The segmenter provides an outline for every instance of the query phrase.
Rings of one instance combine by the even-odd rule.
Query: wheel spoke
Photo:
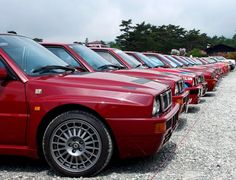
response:
[[[83,139],[86,134],[86,131],[79,137]]]
[[[76,136],[76,127],[74,126],[73,132],[73,136]]]
[[[69,137],[73,137],[71,130],[71,129],[68,130],[69,133]]]
[[[53,149],[54,152],[57,151],[67,150],[66,149],[65,147],[61,147],[63,148],[59,148]]]
[[[85,138],[82,140],[86,141],[92,137],[89,136]]]
[[[99,148],[97,147],[85,146],[86,147],[84,148],[89,150],[90,149],[99,150]]]
[[[85,145],[93,144],[99,141],[94,140],[93,141],[85,142]]]
[[[65,143],[55,142],[51,143],[55,145],[60,145],[65,146]]]
[[[80,137],[81,133],[81,129],[79,129],[77,136]]]
[[[84,153],[81,155],[86,158],[86,160],[90,162],[91,164],[92,162],[88,156]]]
[[[85,153],[87,153],[92,156],[96,157],[96,155],[92,153],[87,150],[85,150]]]
[[[63,133],[63,134],[66,139],[69,139],[70,138],[66,132]]]
[[[60,139],[65,142],[68,140],[60,136],[56,135],[54,136]]]

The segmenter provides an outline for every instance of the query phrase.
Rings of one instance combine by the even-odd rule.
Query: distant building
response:
[[[212,46],[208,48],[205,50],[207,54],[211,56],[218,55],[226,54],[230,52],[235,52],[236,50],[236,48],[234,47],[232,47],[227,45],[221,44],[217,44],[219,45]]]
[[[87,42],[87,46],[90,47],[109,47],[104,43],[106,42],[100,41],[95,41],[91,42]]]

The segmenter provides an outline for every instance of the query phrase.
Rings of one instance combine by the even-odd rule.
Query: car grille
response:
[[[167,134],[165,136],[163,144],[165,144],[170,138],[172,134],[172,131],[175,129],[178,122],[178,116],[176,113],[176,115],[172,117],[172,118],[167,121],[166,122],[166,130],[168,130]]]
[[[165,112],[172,104],[172,97],[171,90],[167,90],[167,91],[161,94],[160,97],[161,106],[162,112]]]
[[[177,82],[178,86],[178,93],[181,94],[184,90],[184,82],[183,81],[179,81]]]
[[[198,79],[197,77],[194,77],[194,86],[198,85],[199,84]]]
[[[203,77],[202,75],[198,77],[199,84],[200,83],[201,83],[205,82],[204,75]]]

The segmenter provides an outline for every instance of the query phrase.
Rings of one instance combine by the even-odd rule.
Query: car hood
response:
[[[156,95],[169,89],[169,86],[156,82],[152,81],[148,79],[141,78],[137,78],[124,75],[120,75],[111,73],[97,72],[90,73],[85,73],[62,74],[58,75],[43,76],[35,78],[35,81],[37,81],[40,83],[47,83],[51,85],[49,86],[65,86],[65,88],[76,87],[78,87],[90,89],[97,89],[115,91],[129,92],[140,93],[145,93],[149,94]]]
[[[161,72],[164,72],[168,74],[172,74],[182,77],[189,77],[193,78],[197,76],[195,75],[197,74],[189,72],[180,70],[180,69],[165,68],[158,68],[157,70]]]
[[[155,70],[156,69],[131,69],[129,70],[121,70],[113,71],[113,73],[122,74],[123,74],[136,77],[142,78],[146,78],[152,80],[156,80],[171,80],[175,82],[179,81],[182,79],[178,76],[176,76],[172,74],[163,73]]]

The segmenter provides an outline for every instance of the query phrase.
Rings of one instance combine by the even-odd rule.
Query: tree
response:
[[[196,48],[192,49],[191,51],[189,51],[187,55],[189,56],[192,55],[194,57],[203,57],[208,56],[204,53],[203,53],[201,49]]]
[[[200,30],[195,29],[187,30],[179,26],[174,25],[170,24],[168,25],[156,26],[148,23],[142,22],[143,23],[133,25],[131,19],[127,20],[122,20],[120,25],[120,29],[121,35],[117,36],[115,42],[112,46],[118,47],[123,50],[144,51],[154,51],[162,53],[171,53],[171,49],[177,49],[184,48],[188,51],[199,49],[206,49],[210,45],[214,45],[223,43],[227,45],[236,47],[236,34],[230,39],[223,36],[217,37],[219,36],[210,37],[205,33],[201,33]]]
[[[117,36],[116,41],[117,45],[122,49],[124,49],[128,47],[129,47],[131,41],[130,34],[132,32],[133,28],[131,25],[132,24],[132,20],[130,18],[129,20],[125,21],[127,20],[122,20],[122,22],[120,26],[121,28],[120,30],[122,34],[119,36]]]

